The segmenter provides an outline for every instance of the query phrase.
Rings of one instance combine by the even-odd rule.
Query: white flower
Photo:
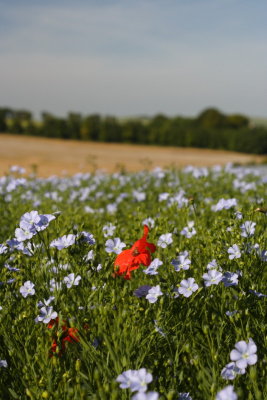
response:
[[[234,244],[233,246],[228,249],[229,259],[231,260],[236,258],[240,258],[241,257],[241,253],[239,248],[238,245]]]
[[[222,279],[223,276],[222,273],[214,269],[212,269],[207,272],[209,273],[204,273],[203,276],[202,276],[205,282],[204,283],[206,287],[213,285],[218,285],[218,284]]]
[[[235,344],[235,349],[231,351],[230,356],[231,361],[235,361],[238,368],[242,369],[247,367],[247,365],[254,365],[257,361],[257,347],[253,340],[250,338],[247,344],[245,341],[241,341]]]
[[[167,234],[162,234],[159,238],[157,244],[157,245],[162,248],[166,248],[167,246],[173,242],[172,235],[171,233],[165,233]]]
[[[26,281],[23,286],[20,287],[20,292],[25,299],[28,295],[34,295],[35,293],[34,285],[35,286],[31,281]]]
[[[81,277],[82,276],[78,275],[75,277],[74,273],[72,273],[70,274],[63,279],[64,283],[66,284],[67,288],[71,288],[73,286],[78,286],[79,284],[80,279],[81,281]]]
[[[180,282],[180,286],[178,289],[179,294],[181,294],[186,297],[188,297],[200,287],[195,283],[195,279],[193,278],[188,278],[187,280],[185,279]]]
[[[231,380],[235,379],[236,376],[240,374],[245,374],[246,370],[244,368],[242,369],[238,368],[235,362],[230,362],[225,366],[221,372],[221,374],[222,378],[226,379]]]
[[[120,238],[115,238],[113,239],[108,239],[105,244],[106,248],[105,247],[106,252],[111,253],[119,254],[122,252],[122,248],[126,246],[126,244],[122,242],[121,242]]]
[[[238,399],[237,395],[234,391],[234,389],[232,385],[228,385],[230,386],[227,386],[219,392],[218,392],[216,396],[216,400],[236,400]]]
[[[145,368],[141,368],[140,370],[128,370],[124,372],[117,377],[116,381],[120,383],[120,388],[124,389],[129,388],[133,392],[137,391],[140,392],[146,392],[148,383],[152,382],[153,379],[152,374],[148,373],[147,372]]]
[[[155,303],[157,300],[159,296],[163,295],[163,294],[160,288],[160,285],[156,285],[158,286],[154,286],[150,289],[149,290],[147,296],[146,294],[146,299],[151,303]]]

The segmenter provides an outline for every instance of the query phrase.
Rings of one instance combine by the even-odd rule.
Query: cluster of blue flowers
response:
[[[24,303],[36,298],[37,304],[32,320],[40,327],[59,317],[61,311],[57,301],[63,290],[69,293],[77,291],[91,278],[90,289],[94,293],[105,288],[110,291],[110,283],[107,278],[107,269],[112,277],[114,257],[132,245],[128,227],[123,227],[123,220],[131,217],[133,229],[146,225],[151,229],[150,234],[158,252],[147,267],[133,273],[133,282],[137,275],[137,284],[131,282],[131,296],[139,308],[146,307],[151,313],[157,337],[168,342],[170,335],[164,324],[164,318],[159,314],[152,314],[165,301],[187,306],[197,298],[211,298],[216,291],[224,290],[230,299],[237,295],[234,289],[242,295],[254,297],[254,301],[264,301],[267,295],[243,274],[243,265],[249,257],[252,269],[254,262],[267,263],[266,243],[259,234],[261,227],[253,219],[254,214],[241,207],[238,196],[246,194],[253,205],[253,209],[263,210],[264,200],[255,193],[258,187],[262,188],[267,182],[267,178],[248,169],[228,167],[216,167],[212,169],[189,167],[184,169],[182,176],[157,168],[149,174],[144,172],[131,176],[125,174],[115,173],[108,177],[102,173],[96,174],[78,174],[71,178],[63,177],[38,178],[34,180],[10,175],[0,178],[0,195],[6,204],[18,201],[33,210],[19,216],[15,227],[0,246],[0,255],[3,259],[3,267],[8,277],[1,285],[12,285],[18,278],[15,295]],[[258,362],[257,349],[258,341],[255,336],[256,344],[252,338],[238,341],[230,354],[230,359],[218,375],[224,379],[232,381],[238,376],[246,373],[248,367]],[[121,389],[129,389],[133,400],[158,400],[161,395],[157,392],[148,390],[148,385],[153,382],[152,374],[145,368],[123,371],[116,379]],[[198,218],[205,212],[205,207],[219,225],[224,215],[227,222],[224,231],[224,243],[220,248],[213,247],[201,265],[200,236],[202,247],[205,240]],[[82,222],[65,230],[56,229],[57,220],[65,206],[72,208],[73,204],[95,223],[91,233],[84,229],[92,230]],[[32,276],[24,275],[23,260],[36,256],[40,259],[40,263],[47,272],[47,281],[40,287]],[[212,190],[212,184],[226,172],[232,177],[232,189],[236,197],[226,198],[225,193],[219,199]],[[191,197],[192,183],[187,184],[187,177],[194,180],[203,179],[203,187],[208,191],[200,194],[198,200],[204,208],[197,206]],[[237,400],[237,395],[232,385],[228,385],[216,394],[216,400]],[[240,309],[233,310],[229,301],[229,310],[223,312],[228,322],[240,315]],[[70,261],[61,256],[64,252],[68,255],[77,254],[76,270]],[[174,210],[178,216],[175,221],[166,220],[166,210]],[[145,204],[152,199],[159,205],[151,214]],[[155,190],[166,180],[163,190],[152,198],[150,191],[151,187]],[[191,399],[190,393],[177,393],[179,400]],[[42,204],[48,204],[51,213],[41,214]],[[94,276],[105,276],[101,284],[93,282]],[[9,360],[0,360],[0,367],[8,368]],[[140,215],[130,209],[129,205],[140,210]],[[22,173],[17,167],[11,171],[15,174]],[[78,310],[85,309],[84,304],[80,304]],[[241,338],[236,337],[232,343]],[[98,306],[91,304],[92,309]]]

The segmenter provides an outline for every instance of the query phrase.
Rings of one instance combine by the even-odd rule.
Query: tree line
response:
[[[64,119],[47,112],[41,113],[41,121],[35,121],[30,110],[14,110],[4,106],[0,110],[0,132],[54,138],[70,139],[90,141],[127,143],[170,146],[193,147],[228,150],[258,154],[267,154],[267,128],[263,126],[252,126],[248,117],[240,114],[227,115],[214,108],[207,108],[195,118],[191,118],[179,116],[169,117],[163,114],[158,114],[150,118],[132,118],[122,119],[111,116],[102,116],[98,114],[83,116],[79,113],[69,112]]]

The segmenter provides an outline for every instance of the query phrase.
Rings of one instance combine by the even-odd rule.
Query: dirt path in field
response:
[[[146,169],[152,169],[158,166],[162,167],[173,166],[182,167],[187,165],[202,166],[209,166],[217,164],[223,165],[229,162],[239,163],[260,162],[265,158],[261,156],[216,150],[197,149],[193,148],[163,147],[138,145],[97,143],[93,142],[67,141],[56,139],[39,138],[15,135],[0,134],[0,176],[7,172],[10,166],[14,165],[18,165],[26,168],[28,173],[36,169],[39,176],[46,177],[52,175],[61,175],[62,173],[73,174],[79,172],[87,172],[96,169],[102,169],[108,172],[117,171],[123,167],[128,171],[136,171]]]

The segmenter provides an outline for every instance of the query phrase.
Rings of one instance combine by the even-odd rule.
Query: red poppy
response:
[[[66,349],[66,342],[73,343],[77,342],[76,343],[80,341],[78,334],[78,329],[74,327],[68,328],[66,324],[66,321],[62,321],[64,325],[60,326],[61,331],[62,332],[58,331],[59,320],[57,317],[56,319],[52,319],[47,325],[48,329],[52,329],[55,325],[57,329],[57,333],[54,335],[52,345],[50,349],[50,357],[52,357],[55,353],[60,357],[61,357]]]
[[[67,341],[71,343],[75,342],[79,342],[78,329],[76,328],[68,328],[67,332],[68,334],[62,338],[62,344]]]
[[[137,240],[130,249],[122,251],[117,257],[114,264],[115,266],[115,275],[119,275],[124,277],[126,279],[131,279],[131,271],[139,268],[140,265],[149,266],[151,262],[151,253],[155,252],[156,248],[154,244],[147,242],[147,237],[149,232],[149,228],[145,224],[144,229],[144,233],[141,239]]]

